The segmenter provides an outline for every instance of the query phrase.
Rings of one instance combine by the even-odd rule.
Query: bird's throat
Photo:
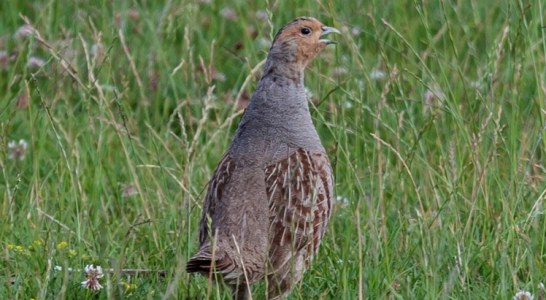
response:
[[[268,60],[264,68],[264,72],[261,80],[270,80],[274,82],[279,85],[299,85],[303,86],[304,82],[304,68],[294,63],[286,62],[280,62],[276,60]]]

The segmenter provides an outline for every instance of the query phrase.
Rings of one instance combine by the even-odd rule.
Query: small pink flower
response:
[[[238,20],[238,16],[236,11],[233,8],[229,7],[225,7],[220,11],[220,15],[224,18],[230,21],[236,21]]]
[[[136,187],[133,185],[129,184],[125,184],[124,186],[123,184],[122,198],[126,198],[138,195],[138,191]]]
[[[0,51],[0,70],[6,70],[9,68],[10,58],[10,57],[7,51],[1,50]]]
[[[36,57],[33,56],[28,59],[27,66],[30,69],[38,69],[44,66],[45,65],[45,61],[43,59]]]
[[[30,94],[30,93],[27,87],[17,98],[16,107],[19,109],[24,109],[28,107],[29,106]]]
[[[424,92],[423,97],[424,103],[423,107],[423,111],[426,115],[431,113],[437,108],[441,107],[446,98],[445,94],[440,87],[436,84],[432,84],[431,87]]]
[[[267,11],[263,10],[257,10],[255,14],[256,18],[261,21],[267,21],[269,17]]]
[[[132,20],[135,21],[139,20],[140,16],[140,12],[136,9],[132,8],[127,11],[127,13],[128,17]]]
[[[103,288],[103,287],[98,280],[104,276],[101,266],[99,266],[95,267],[95,266],[91,264],[92,265],[87,265],[84,269],[86,276],[87,280],[81,282],[82,288],[89,289],[95,291],[97,291]]]
[[[25,25],[22,26],[18,28],[14,35],[17,39],[23,39],[33,35],[33,32],[34,28],[30,25],[25,24]]]

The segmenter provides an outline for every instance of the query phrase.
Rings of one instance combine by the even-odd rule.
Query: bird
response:
[[[314,17],[299,17],[285,24],[274,37],[265,62],[262,75],[243,115],[230,145],[219,162],[208,184],[199,227],[199,250],[186,262],[186,272],[191,273],[200,273],[212,279],[222,279],[232,290],[233,299],[251,299],[251,285],[261,280],[265,280],[267,299],[281,299],[287,296],[300,280],[317,252],[327,226],[332,211],[334,178],[329,158],[322,144],[311,117],[304,80],[304,70],[325,47],[336,42],[323,37],[331,33],[341,33],[337,29],[324,25]]]

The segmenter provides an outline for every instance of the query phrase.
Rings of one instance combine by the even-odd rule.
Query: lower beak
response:
[[[326,26],[322,26],[321,28],[322,30],[321,37],[328,34],[332,33],[336,33],[340,34],[340,32],[338,29],[331,27]],[[335,44],[337,43],[328,39],[320,39],[319,41],[326,44],[327,45],[331,44]]]

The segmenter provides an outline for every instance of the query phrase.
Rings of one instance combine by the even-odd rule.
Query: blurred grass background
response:
[[[212,1],[7,1],[0,2],[0,187],[0,231],[1,235],[0,299],[228,299],[228,294],[202,277],[188,276],[184,270],[185,262],[197,247],[197,225],[206,184],[229,141],[260,74],[259,62],[265,58],[272,36],[283,24],[300,15],[313,16],[342,31],[337,46],[326,50],[306,73],[312,115],[335,168],[337,205],[320,253],[289,299],[512,299],[520,289],[545,299],[539,284],[545,280],[545,238],[546,80],[545,4],[540,0],[466,1]],[[114,269],[101,279],[104,289],[96,293],[81,288],[83,266],[91,263]],[[130,277],[121,269],[151,269],[153,272]],[[254,299],[264,299],[264,286],[254,288]],[[156,272],[166,270],[165,278]]]

